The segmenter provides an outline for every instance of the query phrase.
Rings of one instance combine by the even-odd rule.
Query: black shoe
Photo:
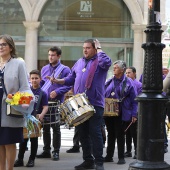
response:
[[[134,155],[133,159],[137,159],[137,157],[138,156]]]
[[[74,147],[74,146],[65,152],[70,153],[79,153],[80,151],[78,147]]]
[[[51,153],[49,152],[43,152],[40,154],[35,156],[38,158],[51,158]]]
[[[24,163],[22,159],[17,159],[14,164],[14,167],[20,167],[24,166]]]
[[[58,161],[59,159],[59,153],[55,152],[51,153],[53,154],[52,157],[52,158],[54,161]]]
[[[119,159],[120,160],[116,163],[119,164],[125,164],[126,163],[124,158],[123,158]]]
[[[29,159],[27,165],[26,163],[26,167],[34,167],[34,160]]]
[[[126,157],[132,157],[132,153],[130,152],[125,152],[124,155]]]
[[[165,145],[164,148],[164,153],[167,153],[168,151],[168,146]]]
[[[102,165],[96,165],[96,170],[104,170],[104,166]]]
[[[104,158],[104,162],[114,162],[113,159],[113,158],[107,156]]]
[[[95,169],[95,165],[93,161],[84,161],[83,163],[77,166],[75,166],[75,170],[82,170],[91,169]]]

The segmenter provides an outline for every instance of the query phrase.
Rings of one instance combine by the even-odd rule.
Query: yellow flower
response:
[[[19,103],[20,97],[21,97],[20,93],[16,92],[18,93],[15,93],[13,97],[13,101],[11,101],[11,105],[18,105]]]

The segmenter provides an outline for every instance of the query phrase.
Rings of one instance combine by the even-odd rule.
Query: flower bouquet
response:
[[[32,115],[31,114],[33,110],[34,106],[33,95],[27,92],[19,92],[19,91],[14,94],[8,94],[6,100],[7,104],[8,102],[7,109],[9,105],[11,109],[9,113],[11,114],[11,111],[12,109],[16,111],[14,112],[19,112],[25,119],[27,124],[26,127],[28,131],[28,137],[32,132],[33,134],[38,127],[39,130],[39,120],[38,120]],[[8,110],[7,113],[8,115]]]
[[[28,107],[31,101],[32,99],[33,101],[33,96],[27,92],[18,92],[20,91],[16,92],[15,94],[8,94],[7,97],[6,102],[11,105],[22,105],[22,107]]]

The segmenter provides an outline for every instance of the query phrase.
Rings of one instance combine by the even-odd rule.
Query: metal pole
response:
[[[137,160],[129,165],[129,170],[141,170],[145,169],[150,170],[170,170],[170,165],[164,161],[164,148],[165,118],[164,113],[165,103],[167,102],[167,98],[162,95],[163,82],[162,79],[162,51],[165,45],[161,43],[161,35],[163,31],[161,30],[160,11],[160,0],[148,0],[148,7],[149,9],[148,24],[145,31],[146,35],[146,43],[141,45],[145,52],[145,56],[143,74],[143,81],[142,85],[143,89],[141,94],[137,98],[139,110],[138,115],[138,132],[137,155]]]

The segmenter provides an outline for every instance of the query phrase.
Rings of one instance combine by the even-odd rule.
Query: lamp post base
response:
[[[129,169],[127,170],[145,170],[143,169],[148,170],[170,170],[170,165],[165,162],[166,161],[162,162],[155,162],[143,161],[135,160],[137,161],[133,162],[129,165]]]

